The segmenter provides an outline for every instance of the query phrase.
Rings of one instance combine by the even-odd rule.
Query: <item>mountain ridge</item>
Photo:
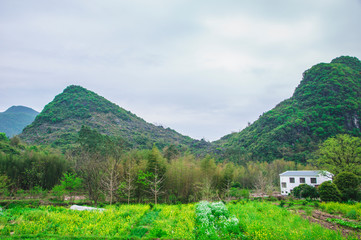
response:
[[[32,122],[39,113],[31,108],[23,106],[12,106],[5,111],[0,113],[0,132],[4,132],[8,137],[12,137],[16,135],[21,133],[24,128]]]
[[[278,104],[271,110],[263,114],[252,124],[238,133],[229,134],[214,142],[215,152],[232,161],[270,161],[281,158],[301,162],[305,162],[312,157],[319,144],[327,138],[340,133],[348,133],[354,135],[361,136],[359,122],[361,118],[361,63],[356,57],[342,56],[334,59],[331,63],[321,63],[315,65],[303,73],[303,78],[291,97]]]
[[[170,144],[179,145],[188,145],[199,142],[187,136],[184,136],[169,128],[165,128],[148,123],[143,119],[111,102],[95,93],[80,86],[72,85],[65,88],[63,92],[55,96],[54,100],[47,104],[32,124],[26,127],[20,136],[25,141],[29,143],[48,144],[55,146],[74,144],[77,138],[77,133],[83,124],[104,134],[111,136],[119,136],[123,138],[134,147],[142,147],[151,148],[156,142],[161,148]]]

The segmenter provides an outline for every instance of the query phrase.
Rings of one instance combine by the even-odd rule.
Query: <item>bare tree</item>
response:
[[[101,181],[102,188],[105,195],[109,200],[109,204],[112,205],[114,197],[114,196],[119,188],[120,184],[120,180],[119,161],[112,157],[110,157],[105,164],[104,173],[102,176]]]
[[[147,177],[147,180],[149,187],[150,190],[148,192],[152,194],[154,197],[154,203],[157,204],[158,198],[160,195],[164,193],[161,189],[162,189],[162,185],[164,181],[164,176],[160,177],[158,174],[158,169],[156,166],[154,169],[154,174],[153,172],[148,175],[150,175],[148,179]]]
[[[130,159],[126,161],[124,170],[124,174],[122,178],[123,182],[122,188],[125,193],[126,193],[128,205],[130,202],[130,198],[133,192],[136,187],[135,185],[136,183],[136,175],[134,169],[135,171],[135,164],[133,160],[134,159]]]

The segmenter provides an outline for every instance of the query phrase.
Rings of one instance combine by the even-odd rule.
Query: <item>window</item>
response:
[[[282,188],[286,188],[287,186],[286,182],[282,182],[281,186],[282,184]]]
[[[305,178],[300,178],[300,183],[305,183]]]
[[[316,184],[317,182],[317,178],[311,178],[311,182],[312,184]]]
[[[290,177],[290,183],[295,183],[295,178],[294,177]]]

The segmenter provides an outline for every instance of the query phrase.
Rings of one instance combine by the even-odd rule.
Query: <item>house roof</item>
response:
[[[278,175],[283,176],[317,176],[321,174],[321,172],[323,172],[327,173],[327,175],[331,174],[328,172],[317,170],[310,171],[310,170],[308,171],[287,171],[280,174]]]

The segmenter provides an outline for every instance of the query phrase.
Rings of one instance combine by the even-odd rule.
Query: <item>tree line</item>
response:
[[[242,164],[236,164],[232,162],[218,162],[211,156],[198,157],[188,152],[182,152],[174,144],[159,150],[155,145],[152,149],[142,150],[137,149],[125,150],[121,139],[103,135],[88,127],[83,126],[78,134],[78,143],[76,147],[69,150],[63,155],[51,149],[37,146],[27,146],[15,138],[9,140],[1,134],[0,139],[0,145],[2,152],[0,156],[0,195],[13,195],[20,190],[30,190],[37,188],[52,192],[62,198],[66,195],[85,194],[95,203],[106,201],[111,204],[115,202],[137,203],[152,202],[157,203],[161,202],[172,203],[180,202],[184,203],[202,200],[222,200],[249,196],[249,190],[257,191],[261,194],[270,194],[275,191],[279,191],[279,174],[288,170],[296,170],[315,169],[315,163],[327,170],[336,165],[329,161],[334,150],[327,141],[320,148],[321,158],[307,165],[281,159],[269,163],[250,161]],[[352,137],[345,135],[344,138],[351,138],[353,143],[357,145]],[[342,149],[348,149],[344,145]],[[7,148],[7,154],[3,150]],[[330,138],[331,142],[336,140]],[[352,167],[348,169],[359,169]],[[327,153],[331,155],[327,158]]]

